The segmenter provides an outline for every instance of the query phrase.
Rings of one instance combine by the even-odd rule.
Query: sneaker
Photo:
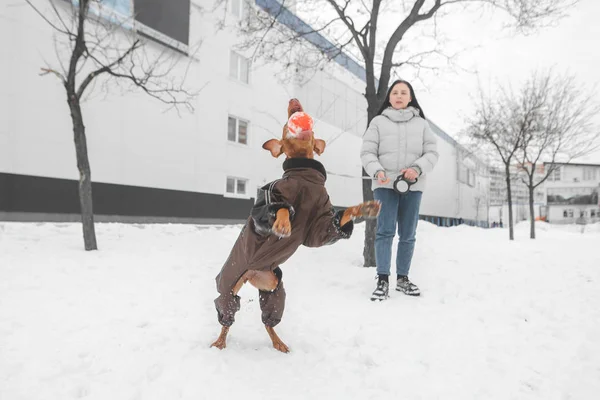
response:
[[[378,280],[376,289],[375,290],[371,296],[371,301],[375,301],[376,300],[380,301],[384,300],[389,297],[389,283],[386,281],[382,280]]]
[[[416,285],[411,282],[410,281],[407,276],[401,276],[401,277],[397,279],[397,283],[396,290],[405,293],[406,295],[415,296],[419,296],[420,294],[420,290]]]

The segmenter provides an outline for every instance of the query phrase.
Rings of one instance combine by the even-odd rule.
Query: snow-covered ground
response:
[[[274,350],[261,323],[256,290],[248,286],[241,289],[242,306],[224,351],[208,347],[220,332],[212,300],[216,297],[214,279],[238,234],[240,226],[146,225],[97,224],[99,252],[83,252],[80,224],[44,224],[0,223],[0,400],[63,400],[77,398],[105,400],[253,399],[597,399],[600,392],[600,227],[589,225],[583,235],[576,226],[557,227],[538,223],[538,240],[528,240],[528,224],[517,225],[515,242],[509,242],[506,229],[485,230],[471,227],[439,228],[421,221],[411,275],[424,294],[416,299],[393,292],[390,300],[377,304],[368,300],[375,284],[375,270],[361,268],[363,232],[362,224],[350,240],[320,249],[301,248],[282,268],[288,296],[284,321],[275,329],[292,350],[286,355]]]

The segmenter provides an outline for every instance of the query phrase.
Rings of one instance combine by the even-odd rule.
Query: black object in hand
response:
[[[411,186],[417,182],[418,180],[416,177],[414,181],[410,181],[405,178],[404,174],[402,174],[398,176],[394,182],[393,187],[396,192],[400,194],[403,194],[408,192]]]

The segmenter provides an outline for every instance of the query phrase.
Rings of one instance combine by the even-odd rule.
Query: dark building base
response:
[[[235,199],[213,194],[153,188],[103,183],[92,183],[94,212],[97,221],[114,222],[151,222],[163,223],[170,222],[193,223],[238,223],[246,220],[254,203],[254,199]],[[15,221],[80,221],[80,212],[78,190],[78,181],[72,180],[0,173],[0,219]]]
[[[419,215],[419,219],[425,221],[430,222],[438,226],[445,227],[449,227],[456,226],[464,224],[471,226],[475,226],[485,228],[489,227],[487,222],[485,221],[465,220],[461,218],[443,217],[424,215]]]

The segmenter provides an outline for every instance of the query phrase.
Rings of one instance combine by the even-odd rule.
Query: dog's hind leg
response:
[[[272,341],[273,345],[274,348],[284,353],[288,353],[289,352],[289,348],[278,336],[275,331],[273,327],[272,327],[265,325],[265,327]]]
[[[278,267],[272,272],[267,272],[271,276],[265,275],[263,277],[264,281],[269,283],[260,287],[256,286],[259,290],[259,300],[262,313],[262,320],[272,342],[274,348],[285,353],[289,352],[289,348],[278,336],[275,332],[274,327],[281,321],[284,311],[286,294],[282,279],[282,270]],[[249,281],[254,285],[253,280]]]
[[[281,269],[277,268],[273,271],[266,271],[248,270],[240,277],[227,297],[232,301],[239,300],[237,294],[241,288],[246,282],[250,282],[253,286],[259,289],[259,299],[262,312],[262,319],[271,340],[274,348],[285,353],[289,352],[289,348],[278,336],[275,332],[273,327],[280,322],[284,310],[286,293],[281,281],[282,275]],[[221,349],[226,348],[226,341],[230,326],[223,325],[219,337],[211,346]],[[221,308],[235,310],[240,308],[234,304]],[[221,303],[218,298],[217,303]]]
[[[211,347],[215,347],[222,350],[222,349],[226,348],[226,340],[228,332],[230,327],[224,326],[222,326],[221,332],[219,336],[216,341],[211,344]]]
[[[225,313],[233,313],[239,309],[239,298],[237,294],[241,288],[248,280],[250,271],[246,271],[238,280],[231,291],[227,296],[219,296],[216,300],[217,309],[221,309]],[[229,325],[224,325],[225,321],[219,318],[222,324],[222,328],[219,336],[216,341],[211,344],[211,347],[216,347],[220,349],[226,348],[226,341],[228,332],[233,321],[233,316],[231,316],[231,322],[228,321]]]

